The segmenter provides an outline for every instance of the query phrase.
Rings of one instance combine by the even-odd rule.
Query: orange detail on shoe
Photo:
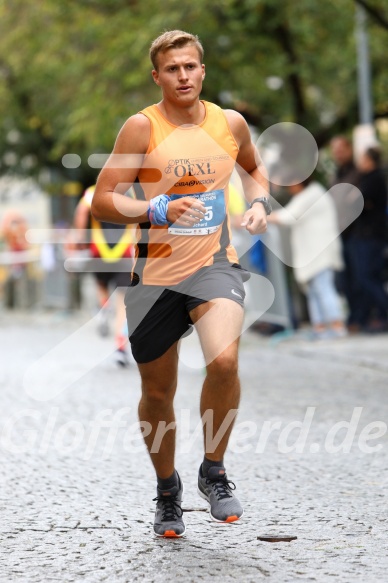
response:
[[[239,519],[240,518],[236,515],[232,515],[227,518],[225,522],[230,523],[235,521]]]
[[[175,531],[172,530],[168,530],[164,532],[164,537],[177,537],[180,535],[177,535]]]
[[[116,346],[118,350],[124,350],[125,347],[128,341],[127,337],[123,335],[119,334],[121,335],[117,335],[115,340],[116,342]]]

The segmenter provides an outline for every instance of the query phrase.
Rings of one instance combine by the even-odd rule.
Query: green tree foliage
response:
[[[0,160],[3,171],[13,163],[22,164],[26,171],[44,165],[61,166],[62,155],[71,152],[81,155],[86,172],[88,156],[93,153],[110,151],[118,130],[127,117],[159,99],[159,90],[152,81],[148,50],[151,40],[166,29],[181,28],[198,34],[204,45],[207,74],[203,97],[241,112],[251,124],[262,130],[278,121],[292,121],[303,124],[322,146],[336,131],[348,131],[357,121],[357,72],[354,30],[355,0],[298,0],[221,0],[211,3],[206,0],[166,0],[162,3],[154,0],[72,0],[0,0]],[[388,35],[388,11],[384,0],[359,0],[368,10],[372,61],[375,116],[388,116],[388,93],[386,69],[386,46]]]

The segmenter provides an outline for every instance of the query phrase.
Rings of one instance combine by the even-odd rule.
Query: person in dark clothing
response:
[[[381,155],[379,150],[374,147],[368,149],[361,156],[358,163],[360,178],[358,186],[364,198],[364,209],[360,215],[353,224],[349,238],[350,246],[350,266],[353,277],[355,300],[354,321],[363,329],[370,332],[388,331],[388,296],[384,288],[382,277],[384,262],[384,250],[386,234],[387,214],[387,187],[383,173],[380,167],[381,161]]]
[[[344,136],[335,136],[330,143],[331,155],[336,166],[336,170],[332,179],[330,186],[346,183],[351,185],[358,186],[359,176],[359,171],[354,162],[353,157],[353,148],[349,139]],[[341,231],[345,228],[347,224],[345,220],[346,201],[337,199],[333,202],[336,204],[339,222],[339,226]],[[347,229],[351,230],[351,224]]]
[[[336,272],[335,282],[338,292],[346,298],[348,309],[347,324],[350,331],[358,331],[359,326],[356,322],[355,309],[356,297],[354,292],[353,275],[351,270],[352,242],[350,237],[354,223],[348,225],[349,207],[348,198],[351,198],[352,185],[358,187],[359,179],[359,171],[353,161],[353,149],[351,141],[346,136],[337,136],[332,139],[330,144],[331,154],[336,166],[336,170],[330,184],[330,188],[339,184],[350,184],[349,189],[344,188],[335,192],[333,199],[336,207],[339,230],[341,234],[344,266],[344,270]]]

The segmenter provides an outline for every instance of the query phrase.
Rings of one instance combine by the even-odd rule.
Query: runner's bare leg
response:
[[[240,398],[240,382],[238,376],[238,348],[243,320],[243,308],[235,302],[228,299],[220,298],[200,305],[189,313],[198,332],[206,363],[206,376],[202,390],[200,406],[201,418],[210,409],[213,413],[213,430],[210,436],[208,424],[204,424],[205,455],[209,460],[219,461],[223,458],[233,426],[235,416],[230,416],[230,421],[223,433],[221,439],[216,447],[208,449],[207,444],[211,444],[213,439],[217,434],[229,412],[237,411]]]
[[[157,475],[161,478],[167,478],[171,476],[174,470],[176,429],[172,428],[165,432],[157,448],[153,447],[158,428],[160,422],[165,422],[166,426],[171,423],[175,423],[173,403],[177,385],[178,351],[177,342],[172,345],[168,351],[159,358],[149,363],[138,365],[142,381],[142,396],[138,408],[139,420],[150,423],[153,431],[147,436],[143,436]]]
[[[126,317],[125,298],[126,288],[122,287],[116,287],[115,309],[114,330],[114,335],[119,348],[124,348],[127,343],[127,338],[124,334],[124,328],[126,321]]]

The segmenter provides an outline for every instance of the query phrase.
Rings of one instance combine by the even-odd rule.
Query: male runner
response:
[[[116,294],[114,310],[114,321],[115,359],[118,365],[124,367],[130,365],[125,347],[127,342],[126,325],[126,316],[124,302],[125,292],[131,281],[129,274],[128,262],[130,262],[133,253],[132,236],[132,227],[97,221],[91,214],[91,205],[95,190],[95,185],[86,189],[74,212],[74,227],[79,230],[81,238],[90,224],[90,244],[82,242],[83,247],[89,247],[91,256],[97,267],[94,273],[97,285],[98,300],[100,309],[98,327],[101,337],[109,334],[109,309],[111,292],[115,290]],[[125,264],[128,271],[124,271]]]
[[[242,224],[252,235],[266,231],[266,211],[270,212],[267,199],[268,183],[245,121],[237,112],[222,110],[214,104],[199,99],[205,74],[202,47],[197,37],[183,31],[167,31],[151,44],[152,77],[162,92],[162,100],[128,119],[119,133],[112,154],[100,174],[91,210],[97,219],[121,223],[138,223],[138,242],[131,286],[126,295],[128,326],[132,351],[141,375],[142,395],[139,406],[139,420],[150,429],[143,434],[157,477],[157,501],[154,528],[155,535],[170,537],[182,536],[185,531],[181,507],[183,486],[174,466],[175,438],[175,422],[173,402],[177,384],[178,342],[193,324],[197,329],[206,363],[206,376],[202,390],[200,406],[204,429],[205,457],[199,469],[198,493],[209,502],[211,517],[219,522],[231,522],[243,516],[242,506],[232,491],[236,487],[227,478],[223,460],[240,397],[240,385],[238,375],[238,344],[243,322],[244,280],[249,274],[239,267],[237,254],[230,243],[228,208],[228,187],[230,176],[237,161],[249,208],[244,215]],[[123,195],[133,183],[138,200],[128,199]],[[210,413],[213,424],[203,423]]]

